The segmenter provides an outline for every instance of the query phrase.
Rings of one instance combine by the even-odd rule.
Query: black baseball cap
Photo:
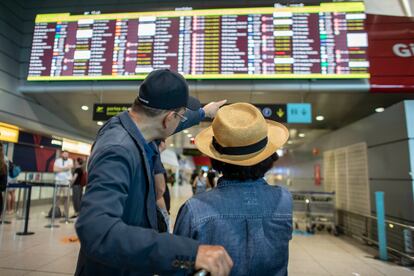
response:
[[[164,110],[171,110],[183,107],[185,107],[191,110],[198,110],[201,106],[199,100],[193,97],[189,96],[189,90],[188,85],[183,76],[176,72],[166,69],[159,69],[151,72],[144,80],[140,86],[138,99],[143,105],[154,108]]]

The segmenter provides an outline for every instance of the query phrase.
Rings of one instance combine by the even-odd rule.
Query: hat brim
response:
[[[259,163],[275,153],[277,149],[284,145],[287,141],[289,137],[289,131],[284,125],[270,120],[266,120],[268,125],[268,142],[266,146],[260,151],[252,154],[246,155],[229,155],[221,154],[217,152],[212,144],[213,131],[211,126],[203,130],[197,135],[195,139],[195,143],[198,149],[204,154],[214,159],[227,163],[242,166],[251,166]]]
[[[199,100],[191,96],[189,96],[188,99],[186,108],[187,108],[194,111],[198,110],[201,106],[201,104]]]

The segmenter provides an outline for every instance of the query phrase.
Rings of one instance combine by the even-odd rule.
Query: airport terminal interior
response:
[[[117,186],[116,182],[97,183],[94,171],[100,164],[102,145],[94,142],[105,134],[99,131],[123,116],[134,112],[133,104],[136,98],[145,106],[146,100],[140,98],[144,79],[155,70],[178,73],[185,78],[190,96],[199,100],[200,108],[180,114],[173,108],[164,108],[184,123],[192,118],[188,113],[197,114],[196,124],[166,137],[160,155],[162,173],[155,173],[141,184],[154,192],[154,205],[172,239],[180,208],[188,201],[213,195],[224,181],[223,172],[216,169],[217,160],[200,148],[203,131],[218,122],[220,112],[210,107],[223,100],[228,100],[221,108],[238,107],[233,103],[249,103],[271,125],[285,125],[288,136],[276,150],[278,159],[263,176],[268,185],[281,188],[291,196],[291,239],[288,245],[287,271],[264,274],[258,267],[249,267],[250,271],[236,270],[236,266],[250,264],[250,260],[237,260],[230,275],[391,275],[402,276],[414,275],[414,0],[280,0],[211,1],[138,0],[0,0],[0,176],[1,204],[0,233],[0,275],[74,275],[78,265],[78,258],[84,235],[77,231],[79,225],[90,225],[85,222],[87,210],[112,201],[90,202],[100,185]],[[162,275],[156,266],[131,272],[126,265],[110,275]],[[144,155],[156,144],[146,140]],[[245,229],[233,229],[225,239],[234,240],[230,235]],[[158,190],[158,175],[162,176],[162,192]],[[95,233],[100,225],[81,231]],[[227,145],[230,151],[247,145]],[[281,203],[276,201],[266,203],[270,209]],[[205,275],[211,271],[194,272],[188,275]],[[131,223],[131,227],[146,228],[150,226]],[[140,164],[154,167],[153,159]],[[154,100],[169,105],[162,96]],[[126,210],[140,215],[146,210]],[[113,254],[125,255],[120,247]],[[252,202],[262,202],[251,193]],[[100,275],[86,272],[78,275]],[[211,147],[217,143],[215,134]]]

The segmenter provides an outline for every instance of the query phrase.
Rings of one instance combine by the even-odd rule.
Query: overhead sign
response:
[[[112,117],[124,111],[127,111],[131,106],[131,104],[94,104],[93,116],[93,120],[96,121],[106,121],[110,119]]]
[[[294,123],[292,124],[300,123],[307,124],[312,123],[312,109],[310,103],[289,103],[287,104],[275,104],[271,105],[261,104],[255,104],[255,106],[259,108],[265,118],[279,122],[286,123]]]
[[[0,141],[4,141],[9,142],[16,143],[18,142],[19,134],[19,130],[17,126],[7,124],[3,123],[0,123]]]
[[[91,151],[91,144],[85,143],[64,138],[63,141],[62,146],[62,150],[65,150],[72,153],[75,153],[89,156]]]
[[[311,104],[308,103],[290,104],[291,103],[287,104],[287,123],[311,123],[312,121],[312,117]]]
[[[280,6],[158,11],[78,15],[68,13],[48,14],[40,14],[36,16],[31,55],[28,73],[28,81],[109,80],[143,80],[152,70],[166,68],[181,73],[188,79],[362,79],[369,78],[366,54],[368,47],[366,33],[364,29],[365,14],[364,2],[321,3],[314,5],[284,7]]]
[[[302,124],[307,124],[312,123],[312,109],[310,103],[290,103],[286,104],[253,104],[260,109],[264,117],[268,119],[283,123]],[[128,104],[94,104],[93,121],[104,121],[108,120],[112,117],[115,116],[121,112],[126,111],[132,105]],[[210,121],[207,117],[205,121]]]
[[[393,92],[397,93],[406,92],[414,92],[414,18],[410,17],[390,16],[368,14],[365,26],[368,32],[369,48],[368,54],[370,66],[369,70],[371,75],[370,84],[370,90],[373,92]]]

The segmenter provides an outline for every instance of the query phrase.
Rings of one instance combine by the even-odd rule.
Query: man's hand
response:
[[[223,101],[215,102],[211,102],[203,107],[204,113],[205,111],[205,116],[209,118],[213,118],[217,115],[216,114],[220,107],[222,107],[226,102],[227,104],[227,100],[221,100]]]
[[[198,249],[195,266],[196,270],[203,269],[207,271],[213,276],[226,276],[230,273],[232,266],[233,268],[233,263],[230,257],[224,248],[220,246],[200,245]]]

